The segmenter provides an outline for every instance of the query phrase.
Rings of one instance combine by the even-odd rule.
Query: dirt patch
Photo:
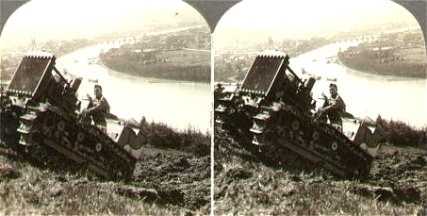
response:
[[[151,187],[157,191],[159,196],[158,201],[186,207],[193,210],[201,208],[210,202],[210,157],[206,156],[201,158],[195,157],[184,152],[173,150],[166,150],[151,148],[146,148],[143,153],[139,162],[137,163],[132,184]]]
[[[252,176],[252,173],[243,169],[242,167],[236,167],[238,168],[234,168],[227,171],[225,175],[227,177],[225,178],[234,179],[244,179],[248,178]]]
[[[4,167],[0,168],[0,181],[10,179],[15,179],[20,177],[21,175],[21,174],[16,168],[10,167]]]
[[[125,185],[127,186],[121,186],[117,188],[117,193],[134,199],[143,199],[148,202],[156,201],[160,199],[159,193],[156,190],[152,189],[141,188],[129,186]]]

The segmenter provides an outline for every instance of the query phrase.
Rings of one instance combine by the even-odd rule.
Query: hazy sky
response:
[[[216,28],[214,35],[214,39],[217,45],[232,38],[228,34],[233,30],[239,29],[269,31],[274,34],[272,30],[276,30],[284,36],[292,38],[298,38],[311,37],[322,34],[331,34],[341,31],[346,31],[374,24],[380,24],[391,21],[406,22],[417,24],[415,18],[404,8],[396,3],[389,0],[322,0],[318,1],[314,0],[268,0],[264,1],[256,0],[245,0],[232,7],[222,18]],[[248,37],[248,34],[242,34],[242,37]],[[234,31],[235,37],[238,37]]]
[[[76,37],[92,37],[100,33],[108,33],[143,26],[145,22],[161,20],[172,23],[177,20],[172,17],[163,17],[147,18],[142,15],[162,9],[186,8],[186,14],[202,20],[201,15],[192,7],[180,0],[37,0],[32,0],[16,10],[8,20],[1,34],[0,43],[1,47],[30,44],[33,37],[39,42],[51,39],[70,39]],[[256,29],[274,35],[273,29],[277,30],[282,35],[289,38],[302,37],[311,37],[317,34],[330,33],[343,30],[349,30],[369,24],[382,23],[392,20],[412,22],[416,24],[415,18],[401,6],[389,0],[244,0],[227,11],[217,25],[215,33],[215,44],[220,45],[223,41],[232,40],[241,36],[234,31],[232,36],[225,30],[246,29]],[[242,37],[250,37],[256,35],[249,35],[242,32]]]
[[[174,9],[187,9],[186,13],[192,13],[191,15],[202,19],[198,12],[182,1],[178,0],[112,0],[110,1],[102,0],[33,0],[19,8],[9,17],[2,32],[1,39],[2,45],[30,43],[32,37],[41,40],[62,38],[67,39],[75,37],[93,36],[99,33],[112,32],[122,28],[130,28],[133,26],[142,26],[146,20],[148,23],[154,19],[162,19],[162,17],[147,18],[147,20],[141,19],[144,14],[151,13],[159,10],[170,9],[172,15]],[[169,18],[170,23],[174,21]]]

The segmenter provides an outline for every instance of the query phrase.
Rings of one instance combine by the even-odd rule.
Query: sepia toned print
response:
[[[427,162],[426,119],[425,44],[420,27],[412,15],[402,7],[391,1],[373,1],[362,3],[358,1],[302,1],[270,1],[266,4],[249,0],[238,3],[222,17],[213,35],[215,55],[215,124],[214,129],[215,159],[214,179],[215,193],[215,214],[277,214],[281,215],[344,214],[374,215],[379,214],[425,214],[426,187],[425,168]]]
[[[0,162],[0,214],[12,215],[47,214],[157,215],[210,214],[211,183],[210,153],[211,137],[210,133],[211,93],[210,88],[211,66],[211,39],[209,27],[196,10],[184,2],[176,0],[150,1],[65,1],[33,0],[20,7],[9,18],[1,33],[1,129]]]

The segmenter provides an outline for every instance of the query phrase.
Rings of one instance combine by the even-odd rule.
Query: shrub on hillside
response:
[[[162,148],[169,148],[191,153],[193,153],[198,156],[204,156],[209,155],[210,151],[210,136],[197,131],[195,129],[189,128],[184,131],[178,132],[169,127],[165,124],[152,122],[148,127],[147,136],[147,142],[152,146]]]
[[[420,129],[417,129],[401,121],[395,121],[391,120],[391,121],[382,120],[377,123],[381,128],[383,132],[383,136],[381,142],[387,142],[399,146],[408,146],[426,148],[427,142],[427,126]]]

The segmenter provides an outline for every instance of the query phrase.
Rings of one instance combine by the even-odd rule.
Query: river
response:
[[[329,94],[327,78],[336,78],[338,86],[339,93],[345,101],[348,112],[360,117],[368,116],[374,119],[380,114],[383,119],[402,121],[417,127],[427,126],[427,88],[425,79],[395,77],[393,76],[382,76],[366,73],[348,68],[338,63],[328,63],[327,58],[336,55],[340,48],[344,51],[347,47],[358,44],[349,42],[345,43],[330,44],[299,56],[290,60],[290,66],[296,72],[301,73],[301,67],[310,73],[322,78],[317,81],[313,90],[314,97],[318,98],[322,90],[325,94]]]
[[[121,44],[108,43],[110,44],[100,44],[87,47],[78,50],[61,57],[57,61],[57,68],[62,72],[64,69],[68,73],[81,76],[83,81],[78,91],[79,98],[84,102],[87,93],[93,96],[93,87],[96,80],[103,88],[103,93],[109,103],[111,108],[110,112],[124,119],[134,119],[138,121],[144,116],[148,122],[164,123],[173,128],[180,130],[185,130],[191,128],[203,132],[209,131],[210,126],[211,100],[210,85],[206,83],[185,82],[141,77],[129,75],[111,70],[103,66],[97,58],[102,49],[105,51],[113,47],[117,47]]]
[[[132,76],[110,70],[99,64],[96,59],[101,50],[106,50],[110,48],[119,46],[119,44],[101,44],[87,47],[76,51],[58,59],[57,64],[59,69],[65,68],[69,72],[83,77],[84,81],[78,92],[81,98],[88,93],[93,94],[93,82],[88,81],[97,79],[104,88],[104,94],[111,104],[111,112],[122,118],[133,118],[139,121],[143,115],[148,121],[161,122],[177,129],[186,129],[190,127],[203,131],[208,131],[210,127],[210,119],[212,107],[212,98],[209,84],[165,80]],[[327,58],[336,55],[339,49],[343,50],[356,43],[347,42],[327,45],[299,56],[290,60],[290,65],[302,78],[301,68],[304,68],[307,72],[323,78],[317,81],[313,90],[315,98],[319,97],[321,92],[328,94],[328,83],[327,78],[336,78],[339,89],[339,94],[344,98],[348,112],[360,117],[368,116],[374,119],[379,115],[384,119],[402,121],[417,127],[427,126],[427,95],[425,79],[405,78],[389,76],[382,76],[366,73],[351,69],[337,63],[328,63]]]

